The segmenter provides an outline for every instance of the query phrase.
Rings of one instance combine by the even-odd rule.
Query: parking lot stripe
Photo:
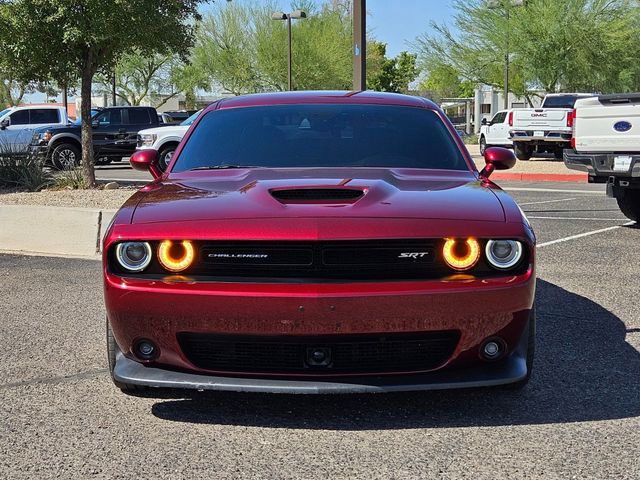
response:
[[[529,205],[545,204],[549,203],[564,202],[569,201],[576,200],[576,198],[562,198],[564,199],[550,200],[531,202],[519,203],[520,206]]]
[[[590,221],[618,221],[623,220],[620,218],[613,218],[591,217],[572,217],[550,216],[533,216],[527,215],[527,218],[532,219],[544,219],[557,220]]]
[[[618,229],[624,226],[629,226],[634,224],[635,222],[631,221],[624,224],[596,230],[562,238],[555,240],[538,244],[537,246],[538,248],[548,246],[555,244],[569,241],[610,231]]]
[[[583,190],[569,189],[554,189],[546,188],[524,187],[504,187],[503,189],[506,191],[511,191],[534,192],[548,192],[563,193],[593,195],[597,195],[602,196],[604,192],[598,191]]]

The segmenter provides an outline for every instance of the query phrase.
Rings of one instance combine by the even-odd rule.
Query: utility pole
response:
[[[359,91],[366,90],[366,0],[353,0],[353,7],[352,11],[353,19],[353,91]]]
[[[307,16],[305,12],[301,10],[297,10],[291,13],[276,12],[272,15],[272,19],[277,20],[284,20],[287,22],[288,40],[288,70],[287,74],[288,80],[288,90],[293,91],[292,66],[292,19],[303,19]]]

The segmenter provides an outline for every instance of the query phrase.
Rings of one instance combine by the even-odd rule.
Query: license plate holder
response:
[[[632,161],[632,156],[615,156],[613,163],[613,171],[618,172],[627,172],[630,170]]]

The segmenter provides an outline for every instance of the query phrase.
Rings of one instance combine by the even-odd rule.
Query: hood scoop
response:
[[[310,187],[305,188],[296,188],[274,189],[270,190],[271,195],[277,200],[284,204],[316,203],[325,204],[337,204],[354,203],[364,195],[365,191],[359,188],[352,188]]]

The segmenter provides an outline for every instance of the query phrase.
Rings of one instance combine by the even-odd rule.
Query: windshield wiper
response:
[[[246,169],[253,168],[263,168],[258,166],[242,165],[214,165],[212,166],[201,166],[190,169],[188,170],[191,171],[204,170],[227,169],[241,169],[248,168]]]

